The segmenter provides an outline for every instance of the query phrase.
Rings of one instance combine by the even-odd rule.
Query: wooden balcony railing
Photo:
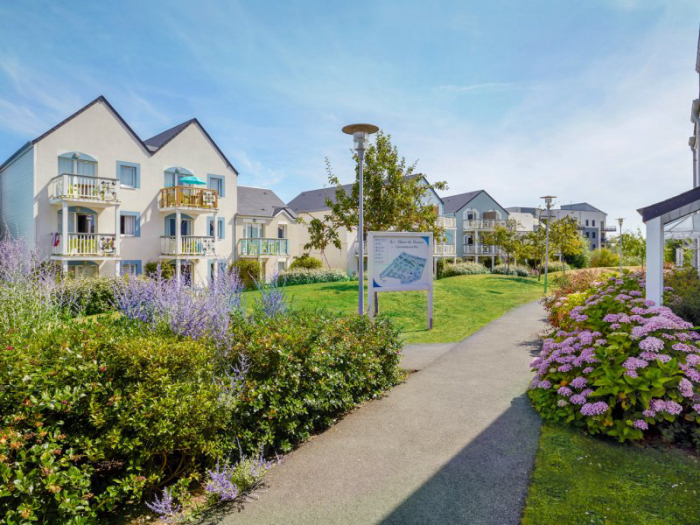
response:
[[[499,255],[501,252],[499,248],[495,246],[483,245],[475,246],[477,245],[468,245],[464,244],[463,247],[463,253],[466,255]]]
[[[262,238],[246,238],[238,240],[238,254],[242,256],[262,256],[279,255],[284,256],[289,255],[289,243],[288,239]]]
[[[218,209],[218,198],[217,191],[212,189],[187,186],[174,186],[161,189],[160,200],[160,208],[182,208],[191,209],[214,210]]]
[[[68,233],[68,244],[64,245],[61,233],[56,233],[52,235],[54,240],[51,254],[63,256],[97,256],[101,257],[117,255],[115,234],[100,234]]]
[[[500,220],[496,220],[486,219],[484,220],[467,220],[463,222],[463,230],[470,230],[493,229],[497,226],[508,226],[510,221]]]
[[[179,255],[177,252],[177,236],[161,236],[161,255],[205,256],[211,256],[215,255],[215,246],[214,237],[206,236],[180,236],[180,243],[181,247]]]
[[[97,177],[71,174],[62,174],[50,180],[50,199],[64,199],[79,200],[100,201],[114,203],[118,203],[118,199],[117,180]]]

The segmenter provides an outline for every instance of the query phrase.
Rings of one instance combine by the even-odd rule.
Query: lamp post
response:
[[[359,204],[358,245],[358,262],[359,292],[358,311],[359,315],[364,315],[364,245],[363,192],[363,168],[365,151],[368,146],[368,136],[377,132],[379,128],[371,124],[352,124],[342,128],[342,132],[353,136],[355,151],[357,152],[359,164]]]
[[[623,244],[622,227],[624,219],[625,218],[619,218],[617,219],[619,226],[619,266],[621,274],[622,272],[622,265],[623,251],[622,242]]]
[[[555,196],[545,196],[540,198],[545,200],[547,212],[546,233],[546,244],[545,265],[544,286],[544,290],[545,296],[547,292],[548,278],[548,270],[549,248],[549,236],[551,209],[552,203]]]

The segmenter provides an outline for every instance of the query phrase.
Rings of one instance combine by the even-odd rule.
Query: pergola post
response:
[[[649,220],[645,223],[646,231],[646,299],[654,302],[656,306],[662,306],[663,288],[664,233],[664,226],[660,216]]]

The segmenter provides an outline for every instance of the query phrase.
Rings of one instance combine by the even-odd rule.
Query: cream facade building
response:
[[[147,140],[140,139],[102,95],[39,137],[27,143],[0,166],[0,234],[21,238],[37,246],[42,256],[60,262],[65,271],[78,275],[114,275],[123,272],[142,273],[147,262],[154,261],[175,265],[176,271],[195,283],[204,283],[235,255],[238,172],[197,120],[192,119]]]

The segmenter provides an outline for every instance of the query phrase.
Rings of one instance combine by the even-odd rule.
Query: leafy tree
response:
[[[644,264],[646,253],[646,240],[638,227],[636,232],[622,232],[622,240],[623,262],[625,258],[634,258]],[[608,242],[608,247],[615,253],[619,253],[619,245],[620,237],[619,235]],[[675,260],[675,252],[672,259]]]
[[[431,186],[424,184],[422,176],[414,175],[415,164],[407,166],[404,158],[399,156],[396,146],[392,145],[390,136],[379,131],[374,142],[366,151],[363,174],[364,208],[364,228],[362,239],[370,231],[419,231],[432,232],[436,241],[444,238],[444,230],[438,223],[438,208],[428,201]],[[349,192],[340,185],[340,179],[334,175],[329,161],[326,162],[329,184],[336,186],[335,201],[327,199],[326,203],[331,210],[325,221],[314,219],[309,224],[310,241],[304,248],[324,249],[332,243],[339,248],[338,231],[341,227],[351,230],[358,224],[359,210],[359,159],[355,153],[355,180]],[[446,182],[434,182],[431,187],[438,190],[448,189]]]
[[[576,255],[584,251],[584,241],[580,233],[578,222],[574,217],[567,216],[550,223],[550,246],[555,253],[559,253],[565,256],[571,256]]]
[[[304,246],[304,250],[316,249],[320,251],[323,258],[330,267],[325,251],[331,244],[340,250],[342,245],[338,234],[337,227],[333,224],[322,220],[318,218],[312,218],[308,223],[307,227],[310,239]],[[298,222],[305,225],[305,221],[299,217]]]
[[[493,232],[488,232],[483,235],[483,240],[484,244],[498,247],[506,254],[506,271],[509,267],[511,257],[517,258],[523,251],[523,242],[521,236],[517,231],[517,222],[512,220],[505,225],[497,225]]]

